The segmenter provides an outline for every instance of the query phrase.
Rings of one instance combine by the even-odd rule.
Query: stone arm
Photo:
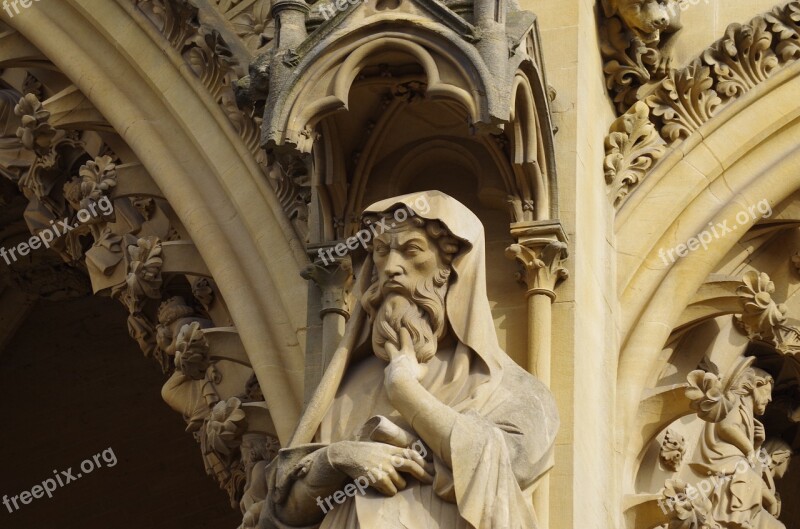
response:
[[[457,504],[461,517],[473,527],[480,529],[528,529],[536,526],[530,495],[534,483],[552,464],[552,449],[558,422],[555,406],[547,390],[527,373],[509,364],[504,368],[503,384],[487,398],[495,400],[479,405],[486,413],[474,408],[453,409],[438,400],[419,383],[420,367],[406,331],[402,329],[400,349],[387,342],[386,349],[392,359],[385,372],[384,382],[390,401],[414,430],[449,469],[447,478],[443,480],[438,467],[434,487],[440,497]]]
[[[737,419],[739,414],[731,411],[717,426],[720,439],[729,443],[736,447],[748,458],[753,455],[755,449],[752,441],[746,433]]]
[[[447,405],[443,404],[424,387],[420,383],[410,370],[401,370],[395,373],[392,383],[387,385],[387,391],[391,402],[417,434],[448,467],[452,468],[452,459],[450,437],[456,422],[460,414]]]

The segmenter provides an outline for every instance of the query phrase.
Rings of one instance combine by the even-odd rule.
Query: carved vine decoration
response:
[[[779,63],[776,53],[771,47],[774,36],[768,31],[767,19],[759,17],[745,25],[733,24],[728,27],[724,36],[703,53],[702,58],[704,63],[712,67],[716,78],[715,90],[727,99],[738,97],[769,78]]]
[[[625,153],[636,154],[644,137],[648,147],[657,143],[651,139],[653,127],[671,149],[684,140],[735,100],[776,74],[782,68],[800,58],[800,0],[794,0],[744,24],[731,24],[726,30],[725,35],[684,68],[648,69],[656,62],[653,51],[632,33],[619,18],[611,18],[601,25],[603,51],[606,61],[607,84],[622,117],[613,123],[606,144],[605,178],[609,188],[609,198],[618,209],[627,197],[655,166],[667,151],[655,146],[654,153],[646,150],[631,163]],[[643,100],[650,110],[646,116],[640,107]],[[658,78],[654,77],[654,71],[663,72]],[[630,39],[620,38],[627,31]]]
[[[609,19],[600,27],[600,35],[601,51],[605,60],[604,72],[606,76],[606,87],[612,95],[618,113],[622,113],[639,99],[637,95],[639,88],[650,82],[653,75],[652,66],[657,63],[661,53],[656,49],[649,47],[638,38],[625,31],[624,25],[620,19],[614,17]]]

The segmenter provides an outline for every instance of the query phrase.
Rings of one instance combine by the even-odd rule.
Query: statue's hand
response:
[[[385,370],[385,382],[389,392],[398,383],[410,380],[416,381],[421,379],[424,373],[425,366],[418,361],[416,352],[413,345],[413,341],[408,330],[403,328],[398,332],[400,343],[396,344],[389,342],[385,343],[385,349],[390,358],[390,362]]]
[[[347,475],[354,480],[367,483],[379,492],[387,496],[394,496],[399,490],[403,490],[407,484],[401,473],[406,473],[416,478],[421,482],[429,484],[433,482],[433,469],[432,464],[424,460],[422,456],[412,448],[402,448],[382,443],[350,441],[340,441],[330,445],[327,450],[330,464],[339,471]]]
[[[760,447],[763,443],[766,437],[764,425],[758,421],[754,421],[754,442],[756,449]]]

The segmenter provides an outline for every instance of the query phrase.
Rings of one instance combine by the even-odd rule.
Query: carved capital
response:
[[[556,296],[555,291],[557,284],[568,277],[568,270],[563,266],[563,262],[568,256],[568,247],[566,243],[566,236],[559,221],[537,221],[512,224],[511,234],[519,241],[506,249],[506,256],[519,262],[523,267],[523,271],[519,277],[528,287],[527,296],[542,294],[555,300]]]
[[[319,261],[307,266],[301,273],[302,277],[315,283],[322,293],[322,307],[320,313],[320,318],[329,313],[337,313],[349,319],[351,309],[349,301],[349,294],[353,284],[353,268],[351,258],[347,256],[335,262],[324,264]]]

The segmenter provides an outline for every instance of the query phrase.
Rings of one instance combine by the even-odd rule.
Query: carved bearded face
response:
[[[399,343],[399,332],[403,327],[408,330],[414,343],[418,361],[425,363],[436,354],[439,340],[447,333],[445,299],[451,270],[449,262],[459,246],[439,223],[416,218],[395,226],[376,237],[372,243],[372,253],[377,273],[377,279],[365,294],[362,301],[372,320],[373,331],[372,335],[373,349],[376,355],[385,360],[389,359],[384,347],[386,342]]]
[[[674,32],[681,28],[680,17],[681,11],[678,0],[611,0],[612,13],[620,16],[628,27],[647,44],[659,41],[661,32]]]

